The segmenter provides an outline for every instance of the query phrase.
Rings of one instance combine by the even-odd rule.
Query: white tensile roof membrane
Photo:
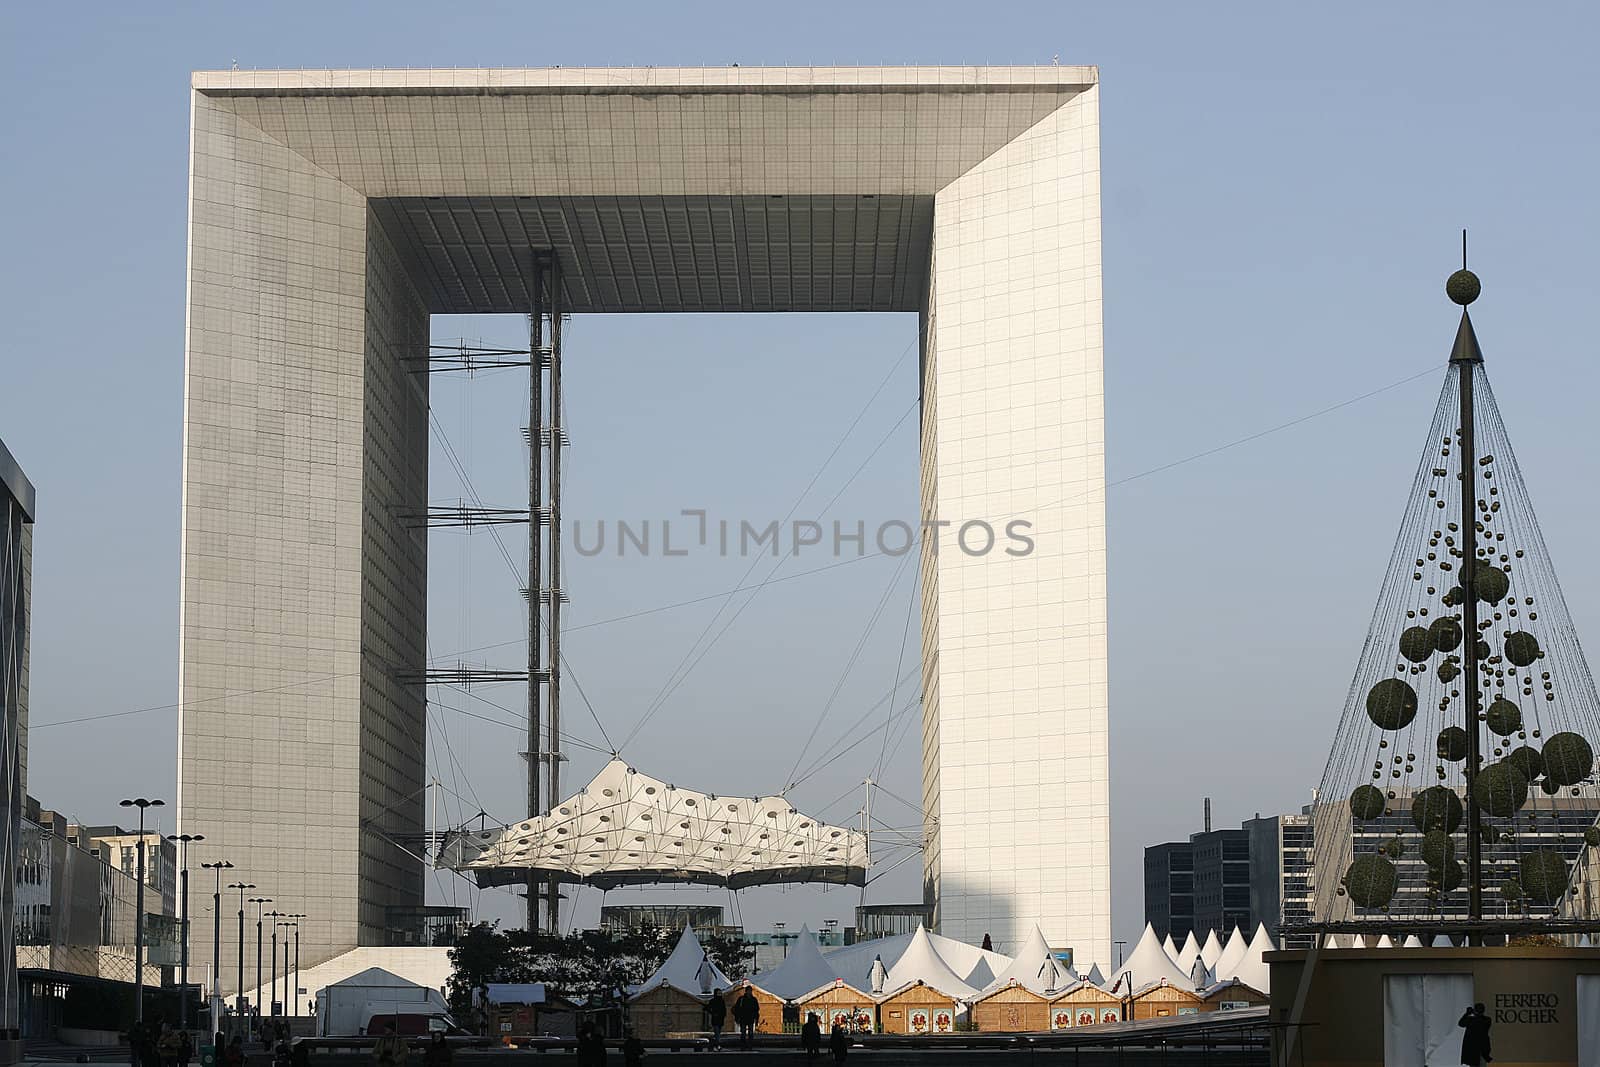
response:
[[[601,888],[664,882],[703,883],[733,888],[789,882],[817,882],[864,885],[867,862],[867,841],[859,831],[823,823],[797,810],[784,797],[722,797],[683,788],[655,779],[614,758],[579,792],[556,805],[549,814],[501,828],[458,832],[441,852],[439,866],[472,872],[481,886],[521,883],[530,870],[563,881],[588,883]]]

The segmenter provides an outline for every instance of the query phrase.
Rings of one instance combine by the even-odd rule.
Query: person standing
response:
[[[835,1063],[840,1065],[844,1064],[851,1045],[851,1039],[844,1026],[842,1021],[836,1020],[833,1024],[830,1037],[829,1047]]]
[[[1467,1010],[1458,1022],[1458,1026],[1465,1030],[1462,1041],[1461,1062],[1466,1067],[1481,1067],[1491,1061],[1489,1032],[1493,1021],[1487,1016],[1484,1004],[1478,1003]]]
[[[801,1044],[806,1056],[808,1066],[813,1064],[821,1046],[821,1030],[819,1016],[814,1012],[808,1012],[806,1020],[801,1029]]]
[[[397,1033],[395,1024],[389,1021],[384,1028],[384,1034],[378,1038],[373,1047],[373,1061],[377,1067],[406,1067],[409,1051],[408,1041]]]
[[[712,1050],[720,1050],[720,1037],[725,1024],[728,1009],[719,989],[714,989],[709,1000],[706,1005],[706,1014],[712,1036],[710,1043]]]
[[[624,1060],[624,1067],[642,1067],[645,1055],[645,1050],[642,1042],[637,1035],[635,1031],[630,1028],[625,1033],[622,1049]]]
[[[753,1040],[754,1030],[760,1014],[760,1003],[754,996],[751,986],[747,983],[742,994],[735,1002],[733,1008],[733,1016],[739,1027],[741,1046],[746,1051],[753,1049]]]
[[[452,1067],[453,1061],[453,1052],[446,1039],[444,1033],[436,1031],[432,1036],[423,1058],[424,1067]]]

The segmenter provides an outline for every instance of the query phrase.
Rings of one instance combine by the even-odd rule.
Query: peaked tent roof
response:
[[[1205,960],[1208,967],[1214,969],[1223,952],[1223,946],[1218,937],[1216,930],[1214,928],[1209,931],[1201,951],[1201,958]]]
[[[994,972],[986,958],[980,958],[974,967],[964,976],[964,980],[975,989],[981,990],[989,986],[994,980]]]
[[[1082,981],[1100,988],[1105,988],[1106,981],[1100,968],[1097,963],[1092,963],[1089,973],[1082,976]]]
[[[1195,937],[1192,928],[1188,933],[1185,940],[1178,953],[1176,960],[1180,968],[1187,972],[1192,971],[1195,960],[1201,957],[1201,946]]]
[[[639,772],[614,758],[580,791],[557,804],[549,814],[500,828],[454,834],[440,854],[438,866],[471,871],[481,886],[521,884],[531,870],[565,881],[592,884],[604,889],[624,885],[675,882],[710,884],[733,888],[790,882],[817,882],[864,885],[867,861],[866,838],[859,830],[826,824],[801,812],[781,796],[723,797],[681,788]]]
[[[760,988],[785,1000],[792,1000],[825,986],[833,984],[838,977],[821,954],[817,938],[808,926],[802,926],[798,937],[790,947],[787,955],[778,966],[769,971],[752,976],[751,981]]]
[[[326,988],[351,987],[414,988],[428,988],[417,983],[402,977],[380,967],[369,967],[336,983],[332,983]]]
[[[1154,933],[1153,927],[1147,924],[1143,935],[1134,950],[1118,969],[1118,975],[1130,974],[1130,988],[1137,989],[1165,980],[1167,984],[1186,990],[1193,990],[1189,976],[1181,971],[1174,960],[1169,957]]]
[[[1041,994],[1048,990],[1063,991],[1074,980],[1068,968],[1055,958],[1040,928],[1035,925],[1020,951],[1009,967],[993,978],[988,988],[992,990],[1004,987],[1013,982]]]
[[[1178,960],[1179,949],[1173,940],[1170,931],[1162,941],[1162,948],[1175,964]]]
[[[1378,939],[1375,947],[1382,949],[1390,948],[1394,947],[1394,943],[1388,934],[1386,933],[1381,935]]]
[[[1219,980],[1225,980],[1234,976],[1237,966],[1243,959],[1248,949],[1248,942],[1236,925],[1231,933],[1220,957],[1212,969]]]
[[[823,953],[824,958],[836,975],[854,988],[864,991],[872,989],[871,972],[874,959],[880,956],[887,971],[891,970],[910,945],[915,936],[914,932],[859,942]],[[1012,957],[992,951],[987,951],[960,941],[928,933],[928,940],[957,975],[974,973],[980,960],[987,962],[991,972],[1000,972],[1010,965]],[[893,989],[892,983],[886,983],[884,989]]]
[[[1420,939],[1414,934],[1407,936],[1403,942],[1401,947],[1406,948],[1419,948],[1424,947]]]
[[[1264,953],[1274,951],[1276,947],[1263,924],[1259,924],[1250,942],[1243,958],[1235,968],[1231,977],[1263,993],[1270,992],[1270,968],[1264,960]]]
[[[710,966],[713,987],[725,989],[734,985],[708,957],[695,936],[691,927],[687,924],[678,942],[665,961],[636,989],[640,991],[665,983],[692,995],[699,995],[701,991],[700,973],[703,966]]]
[[[977,991],[955,972],[941,955],[930,939],[926,929],[919,925],[905,951],[890,969],[885,988],[886,993],[920,982],[948,996],[965,999],[974,996]]]

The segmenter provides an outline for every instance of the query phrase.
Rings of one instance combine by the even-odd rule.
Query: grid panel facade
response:
[[[397,366],[401,348],[426,339],[426,316],[397,259],[370,225],[366,198],[203,95],[194,97],[181,614],[179,818],[184,832],[206,835],[191,863],[224,858],[279,911],[302,912],[302,964],[382,938],[384,903],[421,904],[421,871],[401,872],[394,848],[362,830],[362,819],[421,785],[423,760],[421,694],[409,698],[384,679],[397,658],[419,664],[425,609],[421,548],[397,530],[393,504],[425,504],[426,398]],[[235,987],[236,922],[224,922],[223,990]]]
[[[1089,88],[946,187],[936,197],[924,407],[924,492],[937,485],[933,513],[947,522],[931,552],[934,647],[925,647],[938,692],[924,756],[938,841],[928,856],[940,932],[975,943],[989,933],[997,949],[1020,946],[1036,921],[1053,947],[1071,947],[1081,960],[1111,961],[1101,279],[1097,89]],[[1029,555],[974,554],[971,534],[963,545],[961,524],[981,519],[1001,530],[1013,519],[1029,520],[1036,545]]]

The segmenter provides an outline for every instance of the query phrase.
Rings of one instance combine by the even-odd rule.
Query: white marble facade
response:
[[[424,660],[426,542],[396,516],[426,502],[427,382],[401,362],[424,346],[431,312],[526,312],[529,249],[557,249],[572,311],[920,311],[924,333],[923,492],[925,518],[1030,521],[1036,550],[1026,557],[962,552],[952,526],[924,550],[924,791],[929,810],[928,884],[945,934],[1017,945],[1037,920],[1051,943],[1105,963],[1110,954],[1097,73],[1091,68],[695,68],[197,73],[194,78],[184,476],[179,803],[183,831],[207,835],[193,862],[225,856],[287,911],[306,912],[302,964],[382,938],[384,908],[422,902],[422,870],[372,825],[402,836],[420,830],[424,715],[420,692],[396,679]]]

